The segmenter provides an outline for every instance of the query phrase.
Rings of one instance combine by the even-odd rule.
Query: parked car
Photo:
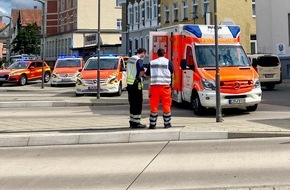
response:
[[[282,83],[282,76],[281,63],[279,58],[275,55],[258,54],[254,54],[252,55],[248,55],[252,65],[256,70],[258,72],[260,81],[262,86],[265,86],[267,90],[271,90],[274,89],[275,85],[278,84]]]
[[[75,84],[76,82],[76,77],[79,72],[79,70],[83,68],[84,64],[84,62],[83,58],[79,57],[69,56],[62,56],[58,58],[54,66],[51,79],[51,85],[52,87],[57,85],[66,84]]]
[[[126,78],[126,67],[124,56],[116,55],[101,55],[100,58],[99,68],[100,70],[100,93],[110,93],[115,94],[119,97],[122,93],[122,90],[127,87]],[[77,77],[76,88],[76,96],[81,96],[85,94],[92,94],[97,93],[98,87],[98,77],[97,73],[98,67],[98,58],[99,57],[95,56],[90,58],[86,61],[84,68],[80,72]]]
[[[51,70],[47,63],[43,61],[39,60],[24,60],[22,61],[17,61],[12,64],[6,69],[0,71],[0,86],[1,86],[5,83],[16,83],[21,86],[25,85],[28,81],[37,80],[42,79],[42,68],[43,66],[44,82],[45,83],[46,83],[50,80],[51,74]]]

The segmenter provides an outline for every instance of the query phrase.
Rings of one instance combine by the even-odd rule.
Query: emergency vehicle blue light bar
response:
[[[185,30],[193,34],[198,38],[201,38],[202,37],[202,33],[199,27],[200,26],[194,25],[185,25],[184,27],[183,25],[183,30]]]
[[[228,27],[232,34],[234,38],[236,38],[240,32],[240,27],[238,26],[228,26]]]
[[[79,56],[74,55],[70,56],[66,55],[58,55],[58,58],[62,59],[67,58],[79,58]]]

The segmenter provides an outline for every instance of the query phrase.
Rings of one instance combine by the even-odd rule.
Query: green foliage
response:
[[[15,38],[12,43],[12,51],[16,53],[23,54],[32,54],[39,55],[40,53],[40,46],[41,42],[40,35],[40,27],[36,25],[36,23],[32,24],[29,24],[25,27],[22,28]]]

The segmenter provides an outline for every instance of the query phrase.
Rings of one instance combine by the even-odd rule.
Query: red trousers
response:
[[[151,85],[149,90],[150,108],[151,113],[157,113],[160,100],[161,100],[163,109],[163,113],[171,113],[171,106],[172,102],[171,93],[171,87],[168,85]]]

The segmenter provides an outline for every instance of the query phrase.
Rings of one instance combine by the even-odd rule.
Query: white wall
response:
[[[257,39],[257,43],[258,53],[270,53],[277,54],[277,44],[284,44],[285,50],[286,55],[290,55],[289,41],[288,32],[289,32],[288,25],[288,15],[290,12],[290,0],[256,0],[256,7]]]

